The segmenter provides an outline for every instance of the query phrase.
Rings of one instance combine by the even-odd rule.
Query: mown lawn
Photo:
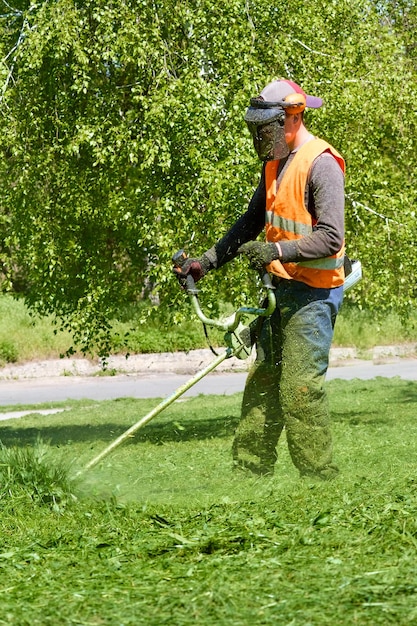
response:
[[[417,624],[417,494],[416,487],[417,383],[389,378],[370,381],[328,382],[334,425],[335,450],[342,476],[329,484],[300,480],[290,462],[285,441],[280,442],[276,476],[269,478],[254,478],[231,470],[230,447],[242,395],[193,398],[177,402],[101,463],[74,481],[71,477],[122,432],[158,403],[153,400],[65,403],[65,412],[49,416],[33,416],[1,422],[0,495],[1,518],[0,577],[1,605],[0,624],[85,625],[253,625],[312,626]]]

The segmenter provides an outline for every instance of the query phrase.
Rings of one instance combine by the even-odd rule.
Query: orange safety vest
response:
[[[279,164],[278,160],[267,162],[265,168],[266,200],[266,241],[271,242],[299,239],[312,233],[314,224],[313,218],[305,206],[305,191],[309,173],[314,160],[324,152],[330,152],[337,161],[343,172],[345,172],[345,163],[343,157],[329,144],[321,139],[315,139],[307,142],[298,150],[283,177],[277,190],[277,173]],[[312,287],[331,288],[342,285],[344,281],[344,243],[338,253],[328,257],[306,261],[283,263],[279,261],[274,261],[267,266],[267,271],[275,275],[289,279],[301,281]]]

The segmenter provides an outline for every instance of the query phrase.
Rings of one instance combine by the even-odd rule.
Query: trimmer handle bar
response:
[[[215,327],[228,332],[233,332],[238,326],[242,317],[247,315],[267,317],[273,314],[276,307],[276,301],[273,284],[269,275],[266,271],[260,274],[263,285],[267,292],[267,305],[265,308],[249,307],[242,307],[238,309],[232,317],[225,320],[219,320],[208,318],[201,309],[198,298],[198,293],[193,276],[191,274],[187,274],[185,282],[185,288],[190,297],[193,308],[198,317],[204,325]],[[176,267],[181,268],[187,258],[187,256],[184,250],[180,250],[172,256],[173,263]]]

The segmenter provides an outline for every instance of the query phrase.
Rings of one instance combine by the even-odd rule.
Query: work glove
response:
[[[186,279],[189,274],[194,278],[194,282],[198,282],[213,266],[209,258],[204,253],[201,257],[195,258],[187,258],[181,267],[177,267],[173,270],[176,275],[181,286],[185,289],[186,283]]]
[[[277,247],[275,243],[269,242],[266,243],[258,241],[250,241],[241,246],[237,249],[238,254],[242,254],[246,255],[252,268],[258,271],[261,271],[273,261],[280,258],[280,255]]]

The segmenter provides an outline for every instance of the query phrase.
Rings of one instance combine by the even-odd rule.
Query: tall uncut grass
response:
[[[42,317],[31,315],[23,300],[16,300],[9,296],[0,295],[0,367],[7,363],[56,358],[66,354],[73,345],[71,334],[59,330],[52,317]],[[141,309],[131,309],[128,315],[124,314],[122,320],[113,320],[113,330],[112,353],[144,353],[186,351],[199,348],[207,348],[209,344],[201,323],[193,317],[192,310],[186,301],[184,308],[184,320],[182,324],[174,325],[156,312],[152,314],[146,324],[140,324]],[[347,346],[367,349],[377,345],[417,342],[417,315],[412,312],[406,326],[394,312],[379,319],[375,314],[345,304],[337,320],[334,341],[334,346]],[[210,342],[215,346],[223,345],[223,332],[213,329],[209,329]],[[230,305],[223,308],[230,314],[232,310]]]
[[[61,506],[74,497],[71,491],[71,482],[68,465],[58,461],[51,452],[49,447],[39,440],[32,445],[23,447],[18,445],[8,447],[2,444],[0,448],[0,500],[13,500],[18,501],[23,498],[27,502],[35,504],[50,504],[55,511],[59,511]]]

